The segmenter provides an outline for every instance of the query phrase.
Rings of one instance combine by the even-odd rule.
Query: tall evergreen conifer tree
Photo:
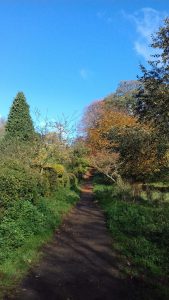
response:
[[[6,125],[6,137],[9,138],[17,138],[22,141],[29,141],[34,137],[35,133],[35,132],[32,120],[30,115],[29,106],[26,101],[26,99],[23,93],[24,92],[19,92],[14,100],[9,113]]]

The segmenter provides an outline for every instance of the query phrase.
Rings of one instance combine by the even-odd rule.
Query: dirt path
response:
[[[44,247],[44,257],[40,263],[25,279],[18,294],[14,299],[23,300],[71,300],[106,300],[133,299],[132,285],[130,280],[124,279],[121,275],[119,269],[117,256],[113,253],[112,246],[112,240],[106,228],[105,219],[103,214],[93,199],[91,182],[89,181],[84,185],[81,200],[65,220],[59,231],[55,235],[53,241]]]

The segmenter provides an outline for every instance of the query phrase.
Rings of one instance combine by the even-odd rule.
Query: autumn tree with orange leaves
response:
[[[83,118],[83,127],[86,139],[86,143],[90,151],[89,157],[91,165],[110,179],[115,182],[120,175],[124,177],[132,177],[134,180],[143,178],[151,175],[156,172],[158,172],[165,162],[165,152],[162,152],[159,148],[159,144],[157,139],[156,132],[149,124],[144,124],[139,123],[137,118],[131,115],[115,106],[111,108],[107,107],[106,103],[103,99],[102,101],[95,101],[87,108]]]
[[[107,109],[105,101],[98,101],[91,104],[86,110],[83,120],[83,127],[85,131],[86,139],[86,143],[90,150],[90,153],[89,157],[91,165],[106,176],[113,181],[116,181],[119,175],[118,168],[119,170],[119,159],[118,142],[111,138],[110,139],[110,135],[112,128],[119,134],[122,134],[126,126],[130,127],[135,125],[137,121],[136,118],[127,114],[123,111],[119,111],[118,109],[111,110]]]

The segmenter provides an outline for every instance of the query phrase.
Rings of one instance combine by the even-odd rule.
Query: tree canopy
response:
[[[139,92],[137,95],[137,99],[136,112],[140,120],[144,122],[150,121],[165,137],[169,138],[169,76],[169,17],[164,22],[164,26],[159,29],[159,30],[153,38],[153,41],[151,47],[157,50],[157,54],[151,56],[153,60],[149,61],[150,69],[148,70],[141,64],[141,68],[143,75],[139,78],[141,83]]]

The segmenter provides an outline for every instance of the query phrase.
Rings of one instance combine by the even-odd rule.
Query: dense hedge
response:
[[[43,174],[40,174],[36,168],[23,165],[20,160],[8,160],[0,164],[0,207],[8,207],[13,201],[18,200],[27,200],[35,203],[40,196],[45,196],[57,191],[60,187],[73,188],[77,188],[77,181],[75,175],[67,173],[67,172],[63,165],[58,164],[48,165],[44,168]]]
[[[12,203],[10,207],[6,210],[2,219],[0,223],[0,264],[5,260],[9,258],[17,248],[22,247],[29,238],[34,235],[39,235],[45,232],[52,230],[60,223],[62,211],[63,212],[78,200],[78,195],[74,192],[67,189],[59,189],[56,194],[49,198],[41,198],[37,200],[36,205],[27,200],[23,201],[19,200]]]
[[[70,187],[70,180],[69,175],[64,166],[60,164],[47,164],[44,168],[44,177],[48,180],[50,189],[51,191],[55,191],[59,188],[57,187]]]
[[[78,195],[74,192],[70,190],[70,184],[69,177],[65,169],[62,165],[56,164],[46,167],[45,172],[41,174],[34,168],[23,165],[20,160],[9,159],[0,164],[0,211],[1,215],[0,226],[0,260],[1,262],[9,257],[13,251],[19,247],[22,247],[30,236],[40,234],[45,231],[54,229],[57,225],[60,219],[61,214],[60,210],[65,206],[70,206],[78,199]]]
[[[11,202],[19,199],[32,201],[33,203],[41,195],[45,195],[45,191],[47,190],[47,185],[44,178],[37,172],[28,167],[24,166],[20,161],[8,161],[0,165],[0,206],[8,206]]]
[[[6,156],[4,151],[0,161],[0,275],[1,279],[0,284],[0,298],[22,277],[29,268],[29,264],[36,258],[41,245],[46,242],[56,228],[60,224],[63,214],[66,213],[79,198],[77,191],[77,182],[75,176],[67,172],[64,166],[57,164],[44,168],[44,172],[41,173],[38,167],[31,163],[31,156],[25,158],[24,152],[22,152],[22,157],[9,155],[8,150]]]

